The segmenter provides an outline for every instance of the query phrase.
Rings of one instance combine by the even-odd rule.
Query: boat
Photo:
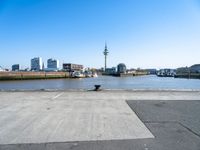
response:
[[[84,78],[85,77],[84,74],[80,73],[82,72],[76,71],[74,73],[73,71],[72,77],[75,78]]]
[[[85,77],[92,77],[92,72],[88,71],[85,72]]]
[[[92,73],[92,77],[98,77],[97,73]]]

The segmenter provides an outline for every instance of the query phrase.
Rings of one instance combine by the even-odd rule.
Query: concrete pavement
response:
[[[0,144],[36,143],[62,142],[77,141],[86,141],[109,140],[132,139],[155,138],[151,133],[139,119],[135,113],[130,108],[124,100],[110,100],[109,97],[105,100],[97,97],[94,99],[88,99],[87,96],[83,97],[72,97],[67,91],[66,93],[62,92],[55,93],[47,92],[33,92],[28,94],[21,92],[19,93],[7,93],[8,96],[5,96],[6,93],[1,93],[1,99],[0,103],[1,107],[0,112],[1,116],[0,121],[1,126],[0,131]]]
[[[99,92],[77,91],[67,91],[45,92],[36,91],[34,92],[0,92],[0,149],[15,149],[17,150],[34,149],[38,150],[43,149],[71,149],[80,150],[85,149],[90,150],[95,149],[112,150],[126,150],[130,149],[147,150],[151,149],[154,150],[165,150],[169,149],[186,150],[190,149],[195,150],[199,150],[200,144],[200,139],[199,135],[200,127],[200,121],[198,116],[200,115],[200,92],[198,91],[121,91],[103,91]]]

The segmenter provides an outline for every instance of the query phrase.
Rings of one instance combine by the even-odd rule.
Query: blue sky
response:
[[[58,59],[62,62],[68,62],[82,64],[86,67],[94,67],[99,68],[104,66],[104,60],[103,51],[106,40],[109,52],[108,61],[108,67],[116,66],[117,64],[122,62],[126,64],[128,68],[175,68],[183,66],[189,66],[200,62],[200,0],[0,0],[0,66],[10,68],[12,64],[19,63],[23,68],[30,67],[30,59],[37,56],[42,57],[45,63],[48,58],[53,58]]]

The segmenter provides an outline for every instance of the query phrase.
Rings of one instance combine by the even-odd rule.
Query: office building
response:
[[[50,70],[55,71],[59,69],[59,61],[55,59],[51,59],[53,58],[47,60],[47,70]]]
[[[15,64],[13,65],[12,66],[12,71],[19,71],[20,69],[20,68],[19,64]]]
[[[47,60],[47,68],[54,68],[58,69],[59,67],[59,61],[55,59],[51,59],[53,58]]]
[[[75,71],[79,71],[83,70],[83,65],[75,64],[68,63],[64,63],[63,66],[63,70],[66,71],[71,72]]]
[[[40,57],[36,57],[32,59],[31,60],[31,70],[34,71],[39,71],[43,69],[43,67],[42,58]]]

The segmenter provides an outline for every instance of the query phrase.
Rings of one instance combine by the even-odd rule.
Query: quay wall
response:
[[[189,78],[194,79],[200,79],[200,73],[180,73],[182,74],[177,74],[173,77],[178,78],[186,78],[191,79]]]
[[[148,75],[148,73],[146,72],[142,72],[128,73],[113,73],[115,74],[105,73],[105,72],[101,74],[104,75],[119,77],[124,77],[133,76],[137,76]]]
[[[46,79],[61,78],[69,78],[70,76],[71,75],[67,72],[0,72],[0,80],[21,80],[36,79]]]

